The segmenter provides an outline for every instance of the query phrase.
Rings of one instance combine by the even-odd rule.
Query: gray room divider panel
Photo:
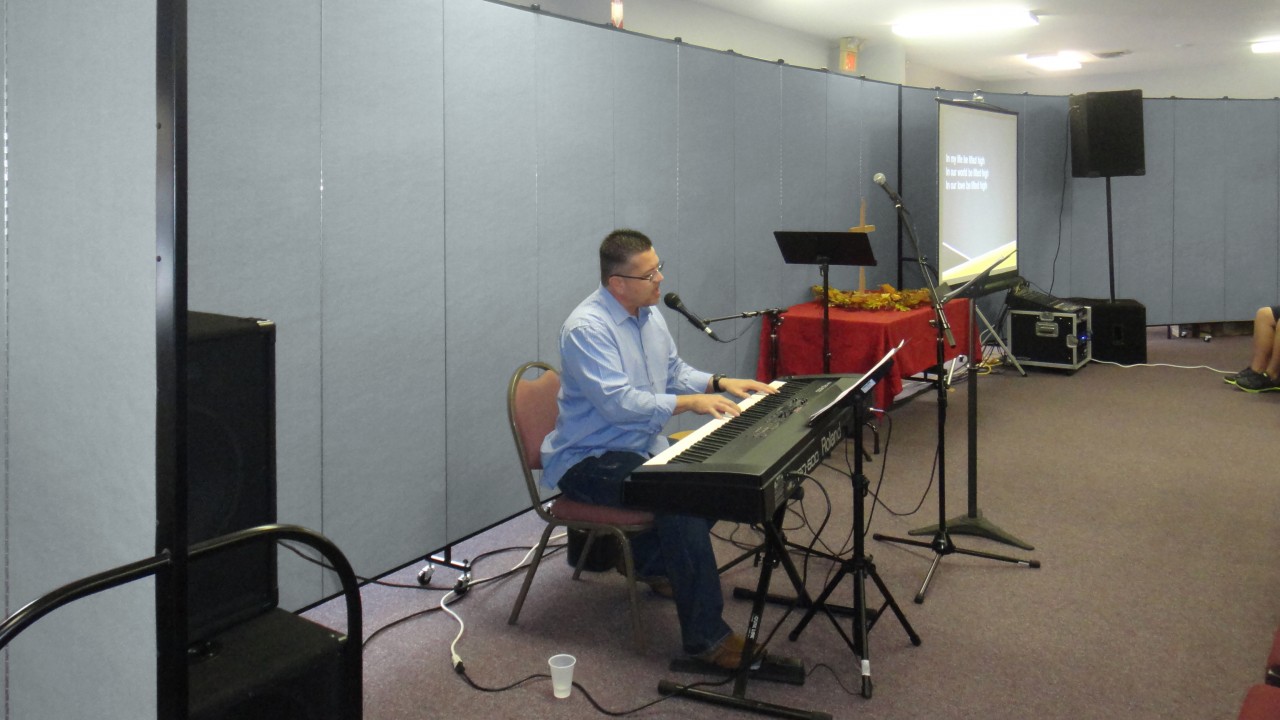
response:
[[[781,70],[780,85],[781,101],[781,133],[780,188],[782,226],[774,229],[791,231],[834,229],[824,226],[827,221],[827,189],[826,185],[828,157],[827,102],[828,85],[825,73],[785,66]],[[784,306],[813,299],[809,287],[822,284],[817,266],[799,265],[784,265],[782,271]],[[831,287],[849,287],[849,269],[832,266],[830,274]]]
[[[189,305],[192,310],[270,319],[277,324],[276,371],[277,515],[280,521],[321,529],[322,466],[321,339],[322,308],[320,62],[321,17],[319,0],[260,3],[250,0],[191,4],[189,23]],[[295,608],[317,599],[323,572],[283,550],[280,559],[281,606]]]
[[[729,312],[788,306],[782,287],[781,257],[772,233],[781,228],[781,206],[779,194],[780,150],[780,65],[744,60],[734,64],[735,111],[734,120],[734,171],[733,184],[735,188],[734,255],[737,306]],[[717,332],[726,338],[745,333],[735,344],[734,365],[721,370],[737,377],[755,377],[760,319],[730,321],[716,326]]]
[[[156,50],[155,2],[9,2],[4,4],[6,79],[6,178],[4,395],[6,556],[4,573],[6,613],[63,584],[154,554],[156,505]],[[155,585],[147,579],[77,602],[44,618],[10,645],[5,661],[5,717],[70,719],[155,717],[156,709]]]
[[[1228,142],[1224,129],[1231,106],[1218,100],[1180,100],[1174,104],[1175,131],[1174,161],[1177,174],[1174,187],[1174,244],[1173,285],[1175,289],[1172,313],[1183,322],[1210,321],[1223,318],[1225,311],[1223,288],[1225,280],[1225,195],[1230,174],[1225,161]]]
[[[613,182],[614,226],[634,228],[646,233],[662,250],[673,249],[677,233],[677,185],[678,45],[620,32],[612,34],[614,55],[612,82],[614,175]]]
[[[537,253],[526,265],[537,268],[538,292],[537,357],[559,366],[558,330],[570,311],[599,285],[598,245],[613,227],[614,209],[614,43],[616,34],[600,28],[541,16],[537,18],[537,45],[534,57],[537,75],[537,113],[526,121],[537,125],[537,225],[528,229],[537,236]]]
[[[1137,298],[1146,308],[1146,323],[1169,322],[1172,315],[1172,303],[1176,289],[1172,281],[1175,261],[1173,249],[1175,220],[1173,199],[1175,181],[1173,103],[1165,100],[1144,100],[1145,175],[1113,178],[1113,202],[1116,285],[1117,298]],[[1106,274],[1105,255],[1093,272]],[[1105,200],[1103,205],[1094,208],[1105,216]]]
[[[824,113],[826,118],[826,163],[823,179],[825,205],[821,219],[821,228],[833,230],[845,230],[857,224],[860,197],[869,196],[871,190],[880,191],[870,179],[875,171],[867,171],[867,158],[863,155],[866,114],[861,106],[861,93],[865,83],[839,74],[828,73],[823,75],[826,87]],[[849,276],[849,287],[856,287],[857,269],[842,269],[842,273]]]
[[[987,102],[1019,113],[1019,196],[1018,251],[1019,271],[1022,276],[1047,291],[1052,285],[1057,291],[1069,287],[1070,265],[1060,255],[1055,268],[1055,255],[1069,250],[1068,226],[1063,222],[1069,157],[1069,150],[1066,137],[1067,123],[1067,103],[1064,97],[988,95]]]
[[[528,496],[520,481],[506,418],[505,383],[518,364],[537,355],[539,348],[538,309],[541,265],[537,261],[537,140],[534,119],[537,107],[533,64],[507,62],[507,58],[535,57],[535,14],[492,4],[448,2],[444,7],[444,42],[445,208],[446,366],[443,391],[447,426],[447,514],[424,515],[424,523],[445,523],[448,538],[459,538],[528,506]],[[504,52],[493,52],[499,42]]]
[[[442,1],[405,0],[392,3],[326,3],[324,9],[322,108],[324,179],[323,266],[323,405],[324,531],[342,548],[354,566],[373,573],[448,542],[444,523],[446,426],[440,383],[445,374],[444,176],[443,155]],[[338,592],[335,576],[324,590]]]
[[[1224,231],[1225,251],[1223,320],[1250,320],[1259,307],[1280,301],[1278,258],[1280,254],[1280,219],[1277,215],[1277,202],[1280,197],[1280,147],[1279,100],[1258,101],[1222,100],[1228,111],[1223,130],[1227,143],[1224,154],[1227,176],[1224,186]]]
[[[849,196],[840,198],[842,207],[851,211],[849,226],[857,225],[858,204],[861,198],[866,198],[867,222],[878,228],[869,236],[878,265],[866,271],[868,288],[884,283],[897,284],[897,216],[892,204],[884,193],[872,180],[875,173],[882,172],[891,177],[895,174],[898,160],[897,126],[898,122],[898,85],[832,75],[830,82],[833,87],[858,89],[852,97],[853,106],[848,110],[860,116],[855,126],[858,139],[856,161],[858,168],[854,187],[845,189]],[[854,155],[843,161],[854,164]]]
[[[650,237],[663,261],[670,264],[664,275],[670,279],[664,282],[664,292],[676,291],[682,274],[680,226],[678,222],[679,94],[681,45],[618,32],[613,34],[614,64],[613,86],[614,156],[614,226],[637,229]],[[678,418],[669,423],[669,430],[697,426],[686,419]],[[670,314],[665,317],[673,333],[678,333],[683,319]]]
[[[527,507],[506,429],[503,388],[515,365],[534,356],[559,363],[555,335],[569,309],[596,286],[595,245],[612,227],[634,227],[651,235],[669,268],[667,287],[707,317],[807,300],[818,269],[783,265],[771,234],[776,229],[839,229],[856,224],[859,198],[866,196],[878,266],[868,282],[897,282],[897,215],[870,177],[883,171],[905,197],[926,255],[936,255],[936,97],[967,98],[969,93],[908,88],[758,61],[478,0],[379,3],[232,0],[192,5],[191,299],[194,309],[268,317],[278,323],[280,518],[327,531],[370,574],[462,537]],[[1147,176],[1115,181],[1118,291],[1148,303],[1148,321],[1219,320],[1262,304],[1276,293],[1276,104],[1147,100]],[[1107,293],[1104,182],[1066,182],[1065,98],[991,97],[1022,114],[1023,266],[1061,295]],[[758,322],[733,346],[712,343],[668,311],[684,357],[707,370],[752,374]],[[322,573],[309,569],[284,577],[285,605],[317,599]],[[15,329],[21,274],[10,276],[10,336]],[[835,268],[833,285],[854,287],[857,269]],[[13,134],[15,182],[21,180],[22,136]],[[35,34],[16,39],[9,56],[30,52]],[[1236,177],[1248,178],[1248,190],[1232,196],[1222,189]],[[32,91],[10,94],[19,120]],[[923,283],[910,262],[904,285]],[[39,87],[18,72],[15,89]],[[901,170],[898,155],[899,101],[903,127]],[[1057,221],[1062,211],[1064,237],[1059,258]],[[373,520],[385,531],[362,534]]]
[[[1069,225],[1066,229],[1069,239],[1059,260],[1059,268],[1065,262],[1070,269],[1065,284],[1056,284],[1054,290],[1057,296],[1107,297],[1109,293],[1107,243],[1105,180],[1098,178],[1072,179],[1068,186]]]
[[[892,169],[885,172],[889,186],[900,191],[905,206],[911,215],[923,254],[929,259],[929,265],[936,268],[937,191],[936,186],[937,120],[936,98],[953,96],[931,89],[902,87],[900,99],[901,127],[900,167],[896,174]],[[924,282],[914,259],[916,254],[911,242],[908,228],[904,225],[902,231],[902,287],[913,288],[924,287]]]
[[[663,243],[657,250],[668,264],[663,293],[677,291],[687,305],[706,318],[729,313],[736,304],[734,265],[734,116],[735,112],[734,81],[735,64],[746,61],[742,57],[681,45],[679,51],[677,206],[678,245]],[[694,366],[715,373],[734,367],[732,347],[711,341],[681,317],[664,309],[682,357]],[[681,422],[699,425],[707,418],[680,418]]]

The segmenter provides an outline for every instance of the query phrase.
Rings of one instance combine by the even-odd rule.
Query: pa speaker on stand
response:
[[[1069,101],[1069,114],[1073,178],[1089,178],[1104,177],[1106,182],[1106,219],[1110,302],[1115,303],[1116,299],[1112,197],[1112,176],[1145,176],[1145,153],[1142,90],[1125,90],[1071,95]],[[1093,354],[1095,359],[1105,359],[1105,350],[1100,351],[1100,344],[1095,344]],[[1092,316],[1096,338],[1100,312],[1095,307]],[[1143,343],[1143,357],[1145,362],[1145,337]]]
[[[1106,91],[1069,96],[1069,115],[1072,165],[1072,177],[1087,178],[1145,175],[1145,157],[1142,94],[1140,90]]]

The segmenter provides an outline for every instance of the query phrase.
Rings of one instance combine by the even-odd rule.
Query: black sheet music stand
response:
[[[956,298],[970,299],[969,310],[970,337],[966,340],[969,347],[970,369],[967,380],[968,390],[967,418],[968,480],[968,502],[966,514],[948,520],[946,528],[951,534],[972,535],[1011,545],[1029,551],[1034,550],[1033,546],[999,527],[984,517],[977,504],[977,474],[978,444],[977,439],[978,375],[977,368],[981,360],[982,346],[976,319],[981,313],[975,301],[992,293],[1007,289],[1012,283],[1022,279],[1015,273],[992,277],[993,270],[1007,259],[1008,254],[960,287],[948,291],[943,298],[944,303]],[[913,536],[932,535],[938,532],[942,525],[936,524],[908,531]],[[1031,568],[1039,568],[1039,562],[1033,560],[1028,563]]]
[[[853,506],[852,511],[854,547],[853,555],[839,563],[839,570],[829,581],[819,597],[808,605],[807,612],[789,635],[792,642],[796,640],[817,612],[823,612],[831,621],[837,632],[860,659],[861,694],[869,700],[873,692],[868,634],[871,628],[887,609],[892,611],[914,645],[919,646],[921,641],[876,570],[873,559],[865,553],[865,498],[869,490],[870,483],[864,472],[861,450],[863,425],[867,422],[863,409],[874,387],[886,374],[903,342],[899,342],[847,391],[852,400],[847,406],[853,409],[853,420],[855,464],[853,475]],[[853,636],[846,634],[832,612],[847,609],[829,605],[827,600],[847,575],[853,579],[854,617]],[[876,585],[885,603],[877,610],[871,610],[867,605],[866,582],[868,578]]]
[[[829,265],[862,266],[873,266],[877,264],[872,251],[867,233],[856,232],[806,231],[775,231],[774,234],[785,263],[819,265],[823,282],[822,355],[822,373],[830,373],[829,306]]]
[[[935,557],[915,598],[917,604],[923,603],[931,580],[944,556],[957,553],[1036,568],[1040,567],[1039,561],[1023,559],[981,551],[957,548],[951,538],[951,531],[946,517],[945,426],[946,390],[944,386],[941,335],[939,335],[936,385],[939,395],[938,492],[939,521],[937,525],[912,531],[908,534],[933,534],[933,539],[928,542],[888,536],[877,533],[872,535],[875,540],[932,549]],[[976,399],[976,357],[970,356],[969,427],[970,501],[975,516],[962,522],[960,534],[980,535],[1002,541],[1017,540],[981,518],[976,509]],[[1002,258],[959,288],[948,292],[942,299],[942,303],[957,298],[970,298],[969,331],[969,351],[976,354],[980,351],[975,340],[974,312],[976,299],[985,296],[992,270],[1006,258]]]

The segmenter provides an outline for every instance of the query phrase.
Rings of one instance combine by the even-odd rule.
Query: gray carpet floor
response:
[[[1276,484],[1280,393],[1247,394],[1223,383],[1221,374],[1199,366],[1234,372],[1247,364],[1250,338],[1167,339],[1163,328],[1151,328],[1147,345],[1151,366],[1124,368],[1094,362],[1074,373],[1032,369],[1025,378],[1007,366],[979,377],[977,506],[989,522],[1035,546],[1030,552],[979,537],[953,535],[955,546],[1041,562],[1040,569],[959,553],[943,555],[922,605],[913,601],[935,556],[931,550],[872,540],[870,533],[900,536],[938,521],[938,484],[933,467],[939,402],[928,392],[892,410],[881,428],[882,450],[863,468],[880,503],[868,503],[867,553],[923,643],[915,647],[892,613],[873,626],[867,652],[874,689],[871,699],[860,696],[859,660],[825,617],[819,615],[794,642],[787,638],[799,615],[771,605],[764,614],[763,635],[773,634],[769,652],[802,661],[809,674],[803,687],[758,681],[747,684],[747,698],[843,718],[1234,718],[1247,687],[1260,681],[1272,634],[1280,621],[1280,497]],[[466,627],[455,647],[474,683],[495,689],[547,671],[547,657],[563,651],[577,656],[576,689],[570,699],[553,699],[549,678],[536,677],[501,693],[474,690],[452,668],[450,649],[461,623],[437,609],[444,592],[370,585],[365,588],[365,718],[587,718],[600,716],[581,689],[610,711],[622,712],[656,700],[659,679],[695,682],[703,677],[670,673],[666,665],[680,650],[674,605],[652,594],[641,598],[648,645],[642,652],[632,645],[624,581],[614,573],[588,573],[575,584],[561,550],[542,563],[518,626],[506,624],[521,576],[481,584],[450,604]],[[807,544],[830,511],[818,542],[834,550],[848,549],[853,518],[848,447],[840,447],[808,484],[804,500],[786,520],[788,539]],[[475,578],[497,577],[520,561],[522,550],[482,556],[492,550],[534,544],[542,527],[528,513],[454,547],[456,558],[476,558]],[[946,518],[967,513],[967,384],[948,392],[946,431]],[[639,711],[642,718],[750,717],[743,713],[676,697]],[[754,587],[759,571],[748,561],[725,573],[726,618],[744,630],[751,603],[732,598],[732,587]],[[719,523],[716,552],[727,561],[758,537],[751,527]],[[816,595],[833,571],[833,563],[815,558],[806,564],[808,589]],[[341,605],[329,602],[306,613],[318,622],[343,627]],[[413,586],[418,566],[414,564],[384,579]],[[854,582],[846,578],[832,599],[851,603]],[[441,568],[432,583],[448,587],[457,573]],[[786,578],[775,574],[774,590],[786,590]],[[882,596],[868,583],[873,608]]]

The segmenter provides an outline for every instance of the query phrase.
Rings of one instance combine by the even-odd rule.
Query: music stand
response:
[[[1036,568],[1040,567],[1039,561],[1022,559],[981,551],[957,548],[952,541],[950,523],[946,517],[945,455],[941,452],[945,445],[945,393],[942,371],[942,348],[939,342],[937,386],[940,398],[938,503],[939,521],[936,525],[911,531],[910,535],[933,534],[933,541],[927,542],[874,534],[875,540],[932,549],[935,557],[915,598],[917,604],[923,603],[930,582],[944,556],[957,553]],[[969,409],[969,482],[970,504],[974,517],[961,522],[957,534],[978,535],[1005,542],[1023,547],[1031,547],[984,520],[976,509],[976,368],[971,354]],[[970,353],[974,353],[974,308],[976,299],[987,294],[988,281],[994,268],[1009,256],[1005,256],[959,288],[945,294],[941,299],[941,303],[962,297],[970,299]]]
[[[971,368],[968,379],[968,432],[968,501],[967,514],[947,520],[947,529],[953,534],[972,535],[1011,545],[1029,551],[1034,550],[1033,546],[993,524],[983,516],[977,505],[977,419],[978,385],[976,365],[981,353],[980,333],[975,323],[975,315],[980,316],[981,312],[977,307],[977,299],[1007,288],[1018,275],[990,277],[994,268],[1008,258],[1006,256],[960,287],[945,294],[944,303],[954,298],[968,298],[970,302],[969,311]],[[940,525],[936,524],[908,531],[911,536],[932,535],[939,531]],[[1029,563],[1030,567],[1039,568],[1039,562],[1034,560]]]
[[[822,370],[824,374],[830,372],[829,308],[829,265],[862,266],[873,266],[877,264],[866,232],[803,231],[775,231],[774,235],[785,263],[819,265],[823,281],[822,354]]]
[[[860,658],[861,694],[869,699],[873,693],[868,635],[871,628],[888,607],[892,611],[906,632],[913,645],[919,646],[921,641],[877,572],[871,557],[865,554],[865,500],[870,483],[863,470],[862,429],[867,420],[863,413],[863,408],[875,385],[886,375],[896,353],[905,341],[900,341],[833,404],[852,407],[855,451],[855,464],[853,480],[853,524],[854,550],[851,557],[839,563],[839,570],[830,580],[818,598],[809,604],[806,613],[789,635],[792,641],[796,640],[816,613],[821,610],[831,621],[837,632]],[[828,605],[826,601],[847,574],[852,576],[854,603],[852,610],[854,617],[854,637],[850,638],[833,615],[833,609],[846,610]],[[885,604],[873,613],[868,609],[865,584],[870,577],[880,592]],[[810,424],[823,413],[832,411],[829,406],[812,415]]]

